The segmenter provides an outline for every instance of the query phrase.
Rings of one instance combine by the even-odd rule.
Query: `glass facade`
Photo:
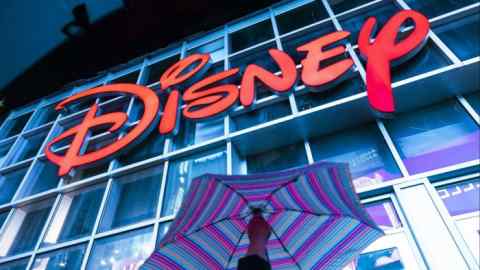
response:
[[[460,253],[478,260],[478,230],[475,225],[480,216],[478,205],[478,177],[480,153],[480,87],[463,76],[460,90],[451,79],[473,66],[478,70],[479,58],[478,26],[480,5],[473,1],[429,1],[407,0],[375,1],[318,1],[301,0],[282,2],[272,7],[203,35],[188,39],[144,58],[144,62],[109,73],[104,77],[12,111],[0,124],[0,269],[138,269],[164,234],[179,208],[192,179],[205,173],[246,174],[278,170],[324,161],[348,163],[355,186],[369,213],[387,235],[370,247],[351,265],[349,269],[429,269],[428,253],[412,219],[423,214],[406,209],[401,192],[412,182],[434,188],[428,191],[437,208],[445,208],[437,214],[447,224]],[[295,51],[298,46],[325,34],[342,29],[351,32],[344,58],[352,57],[355,67],[346,80],[322,92],[316,92],[298,81],[288,95],[277,96],[261,85],[257,86],[256,105],[247,109],[237,105],[226,115],[200,122],[182,119],[176,136],[162,137],[156,128],[139,144],[112,159],[75,170],[65,177],[57,177],[57,167],[47,160],[43,151],[47,142],[80,122],[90,106],[97,102],[102,113],[124,111],[130,116],[125,128],[111,134],[106,128],[94,130],[88,135],[82,154],[105,147],[135,126],[143,112],[142,104],[131,97],[104,97],[83,101],[62,112],[53,111],[54,106],[66,97],[99,85],[123,82],[143,84],[156,90],[163,105],[166,97],[159,91],[158,79],[170,65],[192,53],[210,53],[213,60],[207,75],[235,67],[243,71],[248,64],[254,63],[276,73],[279,68],[267,53],[268,48],[282,49],[295,59],[299,72],[304,54]],[[420,10],[430,18],[432,30],[424,46],[413,58],[392,68],[392,75],[399,112],[388,118],[379,118],[369,110],[365,95],[365,61],[358,51],[356,39],[359,29],[367,17],[376,16],[382,25],[395,12],[409,8]],[[64,154],[72,141],[67,139],[54,145],[55,153]],[[441,84],[451,86],[448,93],[437,91]],[[231,80],[238,85],[240,78]]]

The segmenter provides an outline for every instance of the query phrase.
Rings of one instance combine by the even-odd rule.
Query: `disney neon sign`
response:
[[[255,64],[248,65],[242,75],[240,87],[234,84],[221,82],[238,74],[240,69],[235,68],[217,73],[190,84],[185,83],[194,80],[201,71],[206,69],[211,57],[207,54],[193,54],[174,64],[163,73],[160,79],[160,90],[168,92],[168,96],[158,128],[159,134],[164,135],[175,133],[181,114],[187,119],[200,120],[215,116],[226,111],[239,101],[242,106],[249,107],[255,102],[255,83],[262,83],[277,95],[291,92],[298,76],[296,66],[291,57],[281,50],[270,49],[269,54],[282,71],[279,76]],[[115,112],[97,116],[98,105],[93,104],[80,124],[66,131],[48,143],[45,152],[48,159],[59,166],[59,177],[68,174],[72,169],[111,157],[137,142],[156,122],[160,104],[157,94],[147,87],[133,84],[111,84],[87,90],[72,96],[58,104],[56,109],[60,110],[72,103],[91,96],[110,94],[126,94],[135,96],[143,103],[144,109],[143,115],[136,126],[121,138],[109,145],[90,153],[81,154],[81,149],[89,130],[102,125],[109,125],[111,133],[118,130],[126,123],[128,116],[123,112]],[[417,52],[425,42],[429,31],[429,23],[426,17],[414,10],[403,10],[393,16],[372,40],[373,29],[376,25],[376,18],[369,18],[361,28],[358,41],[360,51],[367,60],[367,92],[369,103],[374,110],[384,113],[393,113],[395,109],[391,85],[391,63],[410,56]],[[300,74],[302,82],[309,87],[325,89],[334,82],[345,79],[345,75],[353,66],[353,61],[349,58],[335,62],[324,67],[323,62],[346,52],[345,46],[341,45],[326,49],[329,46],[347,38],[351,33],[344,31],[337,31],[318,38],[298,47],[297,51],[305,53]],[[73,141],[63,157],[51,150],[52,146],[68,137],[73,137]],[[408,20],[413,21],[415,26],[403,40],[396,40],[402,26]],[[181,109],[182,101],[186,105]],[[179,91],[183,88],[183,95]]]

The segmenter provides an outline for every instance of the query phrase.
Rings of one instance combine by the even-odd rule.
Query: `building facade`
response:
[[[390,0],[320,1],[300,0],[283,2],[209,32],[200,34],[111,70],[103,75],[68,88],[24,107],[13,110],[0,125],[0,270],[25,269],[137,269],[152,251],[165,232],[179,207],[192,179],[207,172],[223,174],[247,174],[284,169],[322,161],[349,162],[356,189],[367,210],[386,234],[369,247],[348,269],[478,269],[480,249],[480,85],[479,80],[480,52],[480,1]],[[251,109],[237,106],[221,117],[197,122],[182,119],[177,136],[162,136],[155,130],[139,145],[114,159],[76,170],[64,177],[57,177],[58,167],[47,159],[44,152],[46,144],[64,131],[80,123],[93,103],[98,104],[101,113],[124,111],[128,114],[127,127],[115,132],[102,128],[91,130],[81,153],[89,153],[108,145],[137,125],[143,111],[142,104],[131,96],[101,97],[80,102],[61,112],[55,111],[54,106],[69,96],[97,86],[116,83],[135,83],[153,88],[164,102],[158,81],[163,72],[174,63],[194,53],[210,53],[212,62],[208,74],[255,63],[273,72],[278,68],[268,54],[270,47],[282,50],[292,56],[300,71],[302,55],[295,50],[298,46],[328,33],[340,30],[352,32],[346,48],[355,65],[353,76],[332,88],[319,93],[297,81],[291,94],[278,96],[259,86],[255,104]],[[431,27],[426,44],[413,58],[392,68],[392,85],[397,106],[397,112],[389,117],[379,117],[369,109],[365,87],[365,63],[356,44],[359,30],[366,18],[374,15],[382,26],[393,14],[403,9],[415,9],[428,17]],[[55,145],[54,152],[61,154],[67,152],[71,141],[66,140]]]

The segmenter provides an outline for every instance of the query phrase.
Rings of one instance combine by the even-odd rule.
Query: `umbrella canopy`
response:
[[[267,245],[268,257],[273,269],[340,269],[356,257],[366,247],[383,234],[362,207],[353,188],[347,164],[325,163],[318,163],[309,166],[271,173],[233,176],[207,174],[194,179],[179,211],[168,232],[159,244],[158,248],[145,263],[141,269],[184,269],[188,270],[213,269],[236,269],[238,260],[246,254],[249,242],[246,230],[253,213],[260,209],[264,218],[271,226],[272,232]]]

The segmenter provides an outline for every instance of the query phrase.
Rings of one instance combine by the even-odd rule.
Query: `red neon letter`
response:
[[[174,132],[175,134],[178,124],[178,119],[180,104],[180,94],[178,90],[174,90],[169,93],[168,97],[159,127],[160,134],[165,135]]]
[[[307,52],[306,58],[301,61],[303,67],[301,77],[305,85],[312,87],[318,87],[334,81],[344,74],[353,66],[353,62],[350,58],[339,61],[326,67],[320,67],[322,62],[328,59],[345,53],[346,51],[345,46],[341,45],[331,49],[324,51],[324,47],[350,36],[350,32],[338,31],[329,34],[312,41],[297,48],[297,51],[302,52]]]
[[[282,73],[281,78],[259,66],[254,64],[248,65],[242,77],[240,95],[240,101],[243,106],[250,106],[253,102],[255,98],[255,79],[258,79],[271,88],[273,92],[280,93],[289,91],[295,83],[297,76],[295,62],[285,53],[276,49],[270,49],[269,53],[281,69]]]
[[[367,73],[366,77],[367,83],[367,90],[369,101],[372,107],[378,111],[387,113],[394,112],[395,108],[391,85],[390,63],[408,54],[418,52],[422,43],[425,44],[426,39],[429,29],[429,23],[427,18],[418,12],[411,10],[402,10],[393,16],[380,31],[374,41],[370,41],[371,36],[376,23],[376,19],[372,17],[367,20],[361,29],[358,40],[359,48],[361,52],[367,59]],[[402,24],[409,19],[413,20],[415,24],[414,30],[405,38],[397,43],[396,38]]]
[[[239,94],[237,86],[233,84],[228,84],[216,86],[209,88],[205,88],[208,86],[236,74],[239,70],[238,67],[230,70],[224,71],[208,77],[196,83],[186,90],[183,96],[183,100],[188,104],[183,110],[183,115],[189,119],[202,119],[216,115],[225,111],[235,103],[238,98]]]
[[[137,125],[120,139],[111,144],[96,151],[80,155],[80,150],[90,129],[102,125],[111,124],[110,132],[118,130],[127,120],[127,114],[123,112],[116,112],[98,116],[96,114],[98,107],[96,104],[92,106],[81,123],[66,131],[48,143],[45,149],[45,153],[48,159],[56,164],[60,167],[58,174],[60,177],[66,175],[71,169],[79,166],[86,165],[105,158],[114,154],[128,146],[146,130],[155,119],[158,111],[159,103],[157,95],[150,89],[143,86],[132,84],[112,84],[91,89],[77,94],[68,98],[57,105],[56,110],[61,110],[68,104],[75,101],[89,96],[101,94],[130,94],[136,96],[143,102],[144,108],[144,112],[142,117]],[[52,145],[68,137],[73,137],[73,141],[64,156],[61,156],[51,151]]]
[[[160,79],[161,89],[164,90],[172,86],[183,82],[191,78],[203,68],[208,62],[211,57],[207,54],[194,54],[187,57],[176,63],[166,70],[162,75]],[[197,62],[199,62],[194,68],[184,74],[186,68]]]

